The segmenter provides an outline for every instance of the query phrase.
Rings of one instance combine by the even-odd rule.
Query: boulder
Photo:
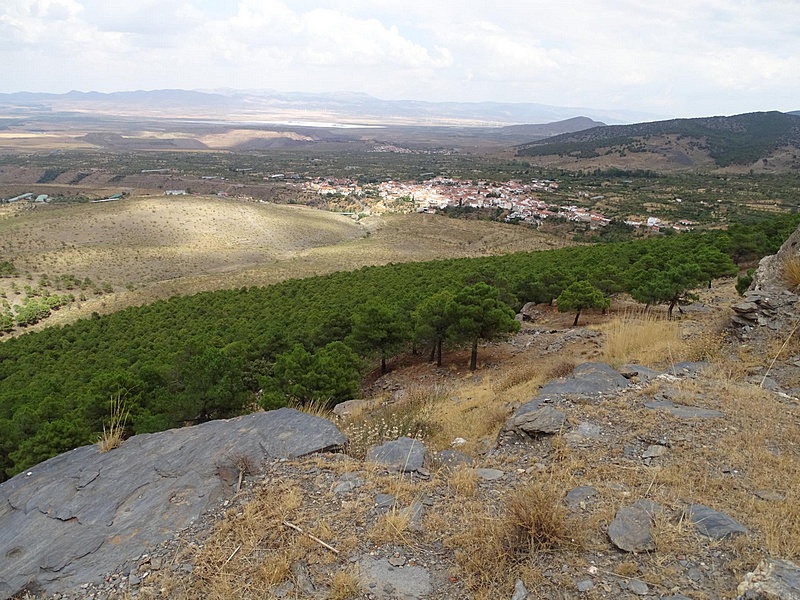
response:
[[[732,321],[739,326],[740,336],[751,338],[764,328],[774,331],[789,331],[800,315],[798,304],[799,298],[794,289],[790,289],[784,277],[784,265],[790,260],[797,260],[800,256],[800,226],[784,243],[776,254],[762,258],[753,276],[753,281],[743,300],[732,307],[733,311]]]
[[[384,465],[401,472],[415,472],[423,468],[427,452],[422,442],[406,437],[402,437],[395,440],[371,447],[367,450],[366,461]]]
[[[522,308],[518,314],[518,320],[522,322],[532,322],[537,320],[541,318],[543,314],[542,311],[537,309],[535,303],[531,302],[527,302]]]
[[[479,468],[474,471],[480,479],[484,481],[495,481],[500,479],[506,474],[501,470],[490,468]]]
[[[342,402],[335,405],[332,410],[335,416],[341,418],[358,415],[368,409],[372,404],[369,400],[359,399],[355,399]]]
[[[637,507],[623,507],[618,510],[614,519],[608,528],[608,534],[613,544],[620,549],[629,552],[643,552],[655,550],[655,542],[652,532],[651,516],[644,510]]]
[[[240,471],[256,469],[266,460],[295,457],[340,447],[347,439],[330,421],[288,408],[273,411],[256,413],[229,420],[212,421],[198,426],[134,436],[115,449],[101,454],[97,446],[83,446],[48,460],[0,484],[0,504],[6,508],[0,514],[0,598],[5,599],[27,588],[52,595],[73,588],[78,584],[95,582],[146,548],[164,542],[235,491]]]
[[[566,421],[566,414],[550,406],[544,406],[529,412],[524,412],[513,417],[510,421],[510,428],[516,430],[521,431],[529,435],[552,434],[559,432],[564,428]]]

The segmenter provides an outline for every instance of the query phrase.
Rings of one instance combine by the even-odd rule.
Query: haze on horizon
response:
[[[449,0],[440,2],[368,0],[4,0],[0,6],[0,92],[28,91],[61,93],[73,90],[106,92],[141,89],[269,89],[312,92],[353,91],[388,100],[529,102],[557,106],[631,110],[660,117],[694,117],[768,110],[800,110],[797,92],[800,82],[800,3],[795,0],[674,0],[668,3],[644,3],[633,0],[602,0],[555,3],[541,0],[511,0],[494,4],[491,11],[480,0]]]

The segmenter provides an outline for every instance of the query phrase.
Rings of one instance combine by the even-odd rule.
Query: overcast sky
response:
[[[800,110],[800,0],[93,0],[0,0],[0,92],[29,91],[55,92],[154,89],[268,88],[283,91],[361,91],[382,99],[530,102],[560,106],[637,110],[667,116],[692,117],[766,110]]]

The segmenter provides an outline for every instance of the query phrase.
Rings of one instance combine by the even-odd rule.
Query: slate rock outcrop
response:
[[[102,454],[96,446],[85,446],[54,457],[0,484],[0,599],[6,599],[25,590],[53,594],[99,579],[148,547],[158,544],[194,521],[236,489],[242,469],[256,469],[264,460],[288,459],[340,447],[347,439],[330,421],[284,407],[275,411],[255,413],[234,419],[214,421],[197,426],[132,437],[114,450]]]
[[[776,254],[762,258],[753,276],[753,281],[743,300],[732,307],[734,313],[732,320],[735,325],[739,326],[742,337],[750,337],[751,332],[764,328],[777,332],[784,331],[792,326],[800,313],[800,297],[795,289],[790,289],[784,276],[784,268],[788,261],[800,259],[800,228],[798,228],[784,243]]]
[[[584,363],[575,367],[571,374],[565,378],[554,380],[546,384],[540,391],[540,397],[565,396],[595,396],[605,393],[615,392],[625,388],[630,384],[629,380],[605,363]]]
[[[599,363],[583,363],[575,367],[569,376],[551,381],[543,386],[536,397],[520,406],[506,422],[501,432],[501,436],[509,435],[528,436],[537,436],[541,434],[553,434],[563,430],[567,424],[567,415],[548,403],[571,397],[590,398],[599,398],[603,395],[617,392],[630,386],[630,381],[607,364]]]

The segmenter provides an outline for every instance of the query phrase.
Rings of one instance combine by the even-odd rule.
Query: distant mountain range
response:
[[[518,156],[539,157],[559,155],[583,159],[597,158],[605,154],[665,153],[667,145],[672,147],[668,151],[673,154],[678,146],[707,153],[716,166],[748,165],[764,159],[783,149],[800,150],[800,114],[773,112],[749,113],[727,117],[680,119],[625,125],[614,125],[592,128],[573,133],[568,133],[518,146],[517,151]]]
[[[628,123],[651,120],[659,116],[635,111],[559,107],[533,103],[463,102],[431,102],[407,100],[381,100],[365,94],[348,92],[328,93],[289,93],[266,90],[244,91],[224,89],[201,91],[173,90],[135,91],[107,93],[74,91],[64,94],[55,94],[22,92],[0,95],[0,112],[15,116],[45,112],[97,111],[106,114],[130,114],[143,111],[165,117],[198,117],[228,119],[265,119],[278,118],[312,119],[316,117],[334,117],[340,120],[422,124],[496,125],[555,122],[582,116],[607,123]]]

